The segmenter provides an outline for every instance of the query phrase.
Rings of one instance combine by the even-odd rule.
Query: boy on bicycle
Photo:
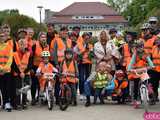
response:
[[[60,69],[60,70],[65,77],[63,77],[61,82],[66,82],[69,86],[71,89],[71,94],[72,94],[71,98],[71,102],[75,107],[77,104],[77,92],[76,85],[78,81],[78,69],[76,61],[74,61],[74,58],[72,49],[69,48],[65,50],[65,58],[61,64]]]
[[[42,57],[42,61],[39,66],[36,72],[37,76],[39,77],[40,89],[40,97],[44,97],[44,95],[45,85],[47,81],[44,77],[43,75],[46,73],[50,73],[57,72],[59,71],[49,62],[50,52],[48,51],[43,51],[41,55]]]

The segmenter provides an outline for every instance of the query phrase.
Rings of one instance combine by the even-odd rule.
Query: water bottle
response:
[[[159,82],[158,93],[158,98],[160,102],[160,80]]]

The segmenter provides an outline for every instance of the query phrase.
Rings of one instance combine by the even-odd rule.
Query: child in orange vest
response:
[[[72,94],[72,98],[71,100],[73,101],[71,101],[75,107],[77,105],[77,101],[76,98],[77,94],[76,89],[77,91],[76,86],[76,85],[78,81],[77,76],[78,78],[78,71],[77,64],[74,60],[73,53],[72,49],[67,49],[65,52],[65,58],[61,65],[61,68],[60,66],[62,74],[66,74],[67,77],[63,78],[62,77],[62,82],[67,82],[67,83],[71,89]]]
[[[30,71],[32,67],[31,60],[31,56],[29,50],[27,48],[27,42],[25,38],[23,37],[21,37],[20,40],[18,40],[17,44],[19,49],[18,49],[13,53],[13,57],[12,70],[13,79],[16,83],[15,90],[15,99],[14,103],[15,102],[13,107],[16,109],[17,109],[21,108],[20,103],[21,105],[20,100],[21,100],[20,95],[21,91],[23,94],[23,108],[24,110],[27,106],[26,101],[27,103],[27,91],[29,90],[31,82],[30,73]],[[19,92],[16,92],[17,91]]]
[[[58,70],[49,62],[50,52],[48,51],[43,51],[42,54],[42,58],[43,60],[40,64],[36,72],[37,76],[39,77],[40,89],[40,96],[43,97],[44,95],[45,86],[46,82],[46,79],[44,79],[43,74],[48,73],[58,72]]]
[[[116,98],[118,101],[118,103],[124,103],[125,101],[125,97],[127,96],[125,96],[127,91],[128,81],[126,80],[124,72],[121,70],[117,70],[115,74],[115,80],[114,81],[115,85],[115,89],[113,95],[112,93],[112,98]]]

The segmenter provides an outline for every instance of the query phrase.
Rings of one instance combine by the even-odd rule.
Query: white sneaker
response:
[[[83,95],[80,95],[79,99],[82,101],[83,101],[84,97]]]
[[[10,103],[6,103],[5,106],[5,110],[9,111],[9,113],[12,109],[12,108]]]

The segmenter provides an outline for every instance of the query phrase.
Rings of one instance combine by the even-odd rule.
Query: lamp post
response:
[[[38,10],[39,9],[40,21],[40,27],[42,22],[41,15],[41,14],[43,6],[37,6]]]

